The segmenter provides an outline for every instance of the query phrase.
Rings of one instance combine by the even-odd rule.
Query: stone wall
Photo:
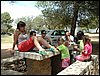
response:
[[[99,69],[99,63],[98,56],[96,55],[92,55],[92,57],[91,61],[83,62],[77,61],[72,64],[68,67],[63,70],[56,75],[98,75],[99,71],[98,73]]]
[[[1,64],[10,63],[19,59],[21,59],[26,56],[27,57],[26,60],[26,65],[27,63],[26,67],[27,65],[26,73],[23,74],[28,75],[98,75],[99,73],[99,69],[98,71],[99,67],[99,63],[98,56],[96,55],[92,55],[91,61],[83,62],[77,61],[72,64],[68,67],[63,70],[61,68],[61,64],[60,55],[61,54],[57,53],[48,52],[48,56],[42,56],[42,55],[31,52],[26,52],[26,54],[24,53],[19,53],[15,55],[18,55],[10,58],[8,58],[1,60]]]
[[[45,59],[40,61],[29,59],[26,60],[27,66],[26,76],[27,75],[51,75],[51,60],[48,58],[49,59]]]

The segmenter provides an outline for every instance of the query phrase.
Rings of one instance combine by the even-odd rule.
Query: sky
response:
[[[35,6],[36,1],[16,1],[14,4],[10,4],[9,1],[1,1],[1,13],[8,12],[9,12],[10,15],[13,20],[14,18],[14,22],[16,19],[19,18],[26,16],[32,16],[33,18],[37,16],[42,14],[41,9],[40,9],[36,7]],[[13,28],[17,28],[14,26],[13,26]],[[13,21],[13,25],[14,23]]]
[[[16,1],[16,3],[12,4],[9,3],[9,1],[1,1],[1,13],[5,12],[9,12],[12,19],[22,18],[20,17],[25,16],[33,16],[34,17],[39,15],[42,14],[41,10],[39,8],[35,7],[35,5],[36,1]]]

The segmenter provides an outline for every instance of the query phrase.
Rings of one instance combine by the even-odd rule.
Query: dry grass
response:
[[[3,35],[1,35],[1,44],[8,43],[12,43],[13,41],[13,36]]]

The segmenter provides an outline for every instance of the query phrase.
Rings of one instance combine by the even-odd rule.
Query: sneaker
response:
[[[49,52],[50,51],[54,52],[54,48],[49,48]]]
[[[39,51],[39,54],[46,55],[48,54],[44,51]]]

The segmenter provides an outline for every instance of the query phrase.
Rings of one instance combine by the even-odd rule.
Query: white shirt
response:
[[[72,42],[74,42],[74,38],[71,34],[70,37],[70,38]],[[66,40],[66,37],[64,36],[61,37],[65,40]]]
[[[70,37],[70,38],[72,42],[74,42],[74,38],[71,34]]]

